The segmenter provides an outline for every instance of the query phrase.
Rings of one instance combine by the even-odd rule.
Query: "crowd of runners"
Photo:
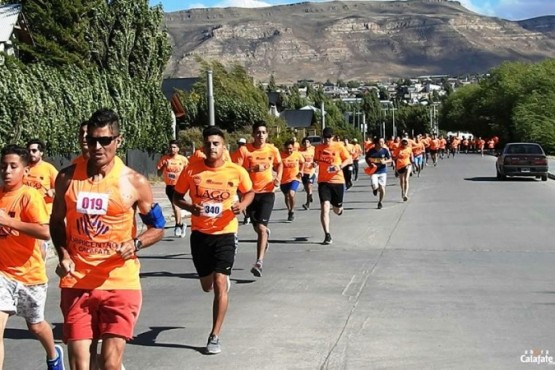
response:
[[[55,246],[59,261],[56,272],[60,278],[63,341],[67,346],[70,369],[123,369],[123,355],[126,343],[132,337],[143,299],[139,275],[141,250],[158,242],[163,236],[166,221],[160,206],[154,202],[151,186],[146,178],[125,165],[115,154],[124,139],[120,133],[118,114],[108,109],[101,109],[80,125],[78,138],[82,154],[58,173],[53,166],[43,161],[44,143],[32,139],[26,146],[8,145],[1,152],[2,186],[0,190],[0,329],[3,335],[9,316],[22,316],[45,350],[48,369],[64,369],[63,346],[55,345],[52,330],[44,316],[47,287],[45,256],[48,245]],[[492,139],[486,140],[426,135],[368,139],[359,144],[357,139],[335,137],[332,127],[322,131],[322,144],[313,146],[307,137],[299,143],[292,137],[280,149],[268,142],[268,128],[264,122],[252,125],[252,139],[239,138],[237,150],[230,154],[223,130],[212,126],[203,130],[203,146],[188,158],[180,154],[180,142],[170,141],[169,152],[158,161],[175,221],[174,237],[186,237],[186,227],[181,215],[182,208],[191,214],[190,249],[202,290],[213,293],[213,320],[205,350],[207,354],[221,353],[220,334],[228,305],[229,279],[235,258],[240,215],[244,224],[251,224],[257,235],[256,257],[250,271],[256,277],[262,277],[271,232],[268,226],[276,200],[275,191],[283,192],[288,222],[294,222],[297,210],[310,211],[317,198],[324,245],[332,244],[331,213],[342,216],[344,195],[361,176],[370,176],[371,190],[378,200],[376,208],[383,209],[388,171],[393,171],[399,182],[401,201],[409,201],[409,184],[411,176],[419,177],[426,166],[437,166],[439,160],[474,151],[483,154],[484,150],[494,150],[496,142]],[[139,216],[145,226],[139,233],[135,216]],[[3,342],[0,346],[0,370],[4,364]],[[299,190],[305,193],[300,206],[296,199]]]

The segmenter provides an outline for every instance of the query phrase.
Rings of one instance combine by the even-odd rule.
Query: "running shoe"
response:
[[[407,196],[403,196],[403,201],[408,201],[408,197]]]
[[[243,225],[247,225],[251,222],[250,217],[246,216],[248,217],[245,217],[243,221]]]
[[[50,370],[63,370],[65,369],[64,364],[64,354],[62,346],[56,343],[55,348],[57,354],[57,358],[53,360],[48,360],[47,358],[47,369]]]
[[[186,235],[186,226],[187,225],[183,224],[181,226],[181,238],[184,238]]]
[[[326,233],[325,236],[325,238],[323,242],[324,245],[328,245],[333,243],[333,241],[330,233]]]
[[[177,237],[181,237],[182,235],[182,227],[180,225],[176,225],[174,229],[174,236]]]
[[[381,202],[378,202],[377,209],[382,209],[382,207],[383,207]]]
[[[257,261],[253,266],[251,269],[251,273],[256,277],[261,277],[262,275],[262,261]]]
[[[303,204],[302,206],[305,210],[309,210],[310,206],[309,203],[305,203],[307,204]]]
[[[378,192],[378,189],[376,188],[377,189],[373,189],[373,195],[376,196],[377,196]]]
[[[211,334],[208,339],[206,347],[206,353],[209,354],[218,354],[221,352],[221,348],[220,343],[218,336]]]
[[[287,221],[290,222],[294,221],[295,215],[294,217],[294,212],[289,212]]]

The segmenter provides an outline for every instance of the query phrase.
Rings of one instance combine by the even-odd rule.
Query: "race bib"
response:
[[[83,214],[94,215],[105,215],[107,212],[109,200],[108,194],[102,193],[84,192],[80,192],[77,197],[77,203],[76,207],[78,212]]]
[[[335,166],[329,166],[328,169],[328,173],[333,173],[337,172],[337,167]]]
[[[203,207],[202,216],[213,218],[221,217],[223,210],[223,204],[221,203],[205,203],[207,204],[203,204]]]
[[[177,179],[177,177],[176,173],[171,172],[167,174],[168,178],[168,179],[173,180]]]

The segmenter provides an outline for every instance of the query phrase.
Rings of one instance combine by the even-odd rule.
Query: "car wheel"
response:
[[[543,181],[547,181],[548,180],[548,176],[549,175],[545,174],[541,176],[541,180]]]

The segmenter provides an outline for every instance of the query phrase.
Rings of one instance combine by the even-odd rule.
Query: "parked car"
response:
[[[315,146],[321,144],[322,142],[322,138],[319,136],[308,136],[307,138],[310,140],[311,144],[311,145]]]
[[[547,181],[548,177],[548,160],[541,146],[535,143],[507,143],[503,150],[498,156],[496,164],[497,179],[502,180],[509,176],[533,176],[539,178],[543,181]]]

